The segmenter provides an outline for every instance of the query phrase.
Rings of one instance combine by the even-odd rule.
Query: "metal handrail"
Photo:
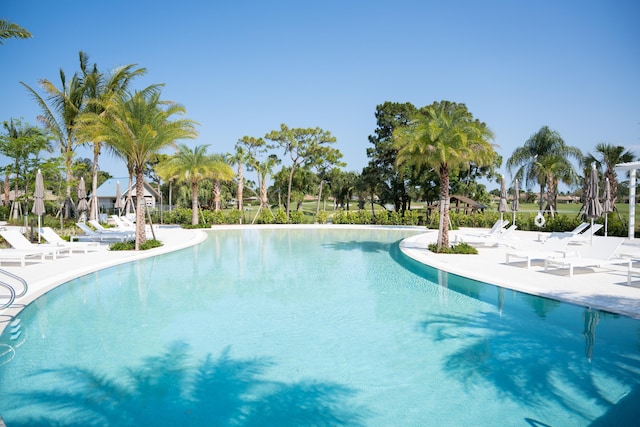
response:
[[[28,285],[25,279],[10,272],[2,269],[0,269],[0,274],[2,274],[20,282],[23,286],[23,288],[22,292],[18,293],[16,293],[15,297],[18,298],[23,296],[27,293],[28,289]]]
[[[11,306],[15,300],[16,296],[15,289],[10,285],[1,281],[0,282],[0,287],[4,287],[8,289],[9,291],[9,298],[7,302],[0,304],[0,309],[3,309]]]

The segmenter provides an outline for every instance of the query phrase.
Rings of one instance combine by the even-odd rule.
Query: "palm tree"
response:
[[[72,166],[74,151],[78,143],[76,133],[76,124],[85,104],[85,86],[82,77],[75,73],[68,83],[64,71],[60,69],[61,88],[59,89],[47,79],[42,79],[38,82],[47,95],[48,104],[35,90],[23,82],[21,83],[30,93],[41,109],[42,113],[38,118],[44,125],[47,131],[51,132],[59,144],[64,158],[66,175],[66,183],[64,209],[64,217],[69,218],[75,209],[75,205],[71,197],[72,171]],[[81,60],[84,53],[80,52]]]
[[[180,173],[175,166],[175,164],[170,161],[174,158],[170,157],[167,159],[162,161],[155,167],[155,171],[159,178],[163,181],[169,184],[169,191],[168,195],[169,207],[170,212],[172,209],[172,201],[173,197],[172,193],[173,187],[173,181],[180,177]]]
[[[84,53],[80,51],[80,66],[83,76],[87,99],[87,105],[82,113],[109,115],[108,108],[112,100],[126,92],[132,79],[138,76],[143,76],[146,72],[145,68],[134,69],[135,65],[133,64],[117,68],[108,75],[99,72],[95,63],[92,69],[88,72],[88,56]],[[98,160],[103,146],[103,141],[97,140],[90,141],[93,146],[92,194],[93,198],[91,205],[90,218],[97,219],[97,186],[99,166]],[[78,125],[78,134],[82,136],[82,118],[80,118]]]
[[[4,39],[15,38],[20,38],[24,39],[32,37],[31,33],[25,29],[14,23],[7,21],[3,19],[0,19],[0,45],[2,45]]]
[[[199,212],[198,193],[198,188],[201,181],[212,175],[216,163],[213,157],[207,154],[208,145],[196,146],[192,150],[184,144],[179,144],[176,152],[167,162],[163,167],[168,175],[174,176],[188,184],[191,190],[192,221],[192,225],[197,225],[199,222],[198,210]]]
[[[618,183],[617,174],[615,170],[615,165],[621,163],[633,162],[637,157],[634,153],[622,146],[617,146],[605,143],[600,143],[596,145],[594,154],[589,153],[584,160],[584,165],[591,165],[594,161],[600,170],[605,166],[604,176],[609,179],[609,185],[611,197],[614,204],[617,199],[618,191]]]
[[[440,221],[437,247],[438,251],[449,246],[448,228],[449,224],[449,181],[450,173],[467,167],[470,162],[479,166],[490,165],[493,161],[496,154],[490,141],[493,137],[492,131],[483,123],[474,118],[465,105],[447,101],[440,101],[421,109],[406,126],[399,127],[393,132],[394,146],[398,149],[397,162],[399,166],[404,165],[420,167],[424,166],[437,170],[440,177]]]
[[[544,167],[557,162],[546,158],[555,157],[566,160],[565,164],[573,170],[572,174],[577,175],[568,160],[572,158],[580,161],[582,157],[581,151],[575,147],[567,146],[557,131],[553,131],[548,126],[544,126],[525,142],[524,146],[516,149],[507,161],[507,168],[511,173],[515,168],[515,174],[514,178],[529,185],[537,183],[540,187],[540,208],[542,212],[544,201],[543,197],[545,186],[555,181],[553,168]],[[556,202],[553,190],[552,193],[553,200],[547,200],[547,207],[554,207]]]
[[[547,204],[544,210],[549,212],[553,218],[557,211],[557,207],[556,203],[558,183],[562,182],[568,185],[576,184],[579,180],[579,177],[573,166],[567,158],[560,155],[549,155],[540,159],[537,166],[542,177],[546,184],[547,192]]]
[[[215,211],[221,211],[221,205],[222,181],[228,181],[234,178],[234,172],[231,166],[227,163],[224,155],[218,154],[214,154],[212,157],[213,166],[210,175],[213,180],[214,188],[213,186],[214,206]]]
[[[136,234],[135,249],[139,250],[141,244],[146,241],[145,226],[144,174],[146,163],[153,154],[168,146],[174,146],[177,140],[196,138],[195,122],[186,118],[171,120],[173,116],[185,114],[186,110],[181,105],[168,101],[160,100],[160,91],[158,87],[152,90],[136,92],[132,95],[123,95],[117,96],[110,106],[110,114],[106,116],[96,114],[86,117],[87,132],[92,135],[92,139],[104,141],[121,157],[130,163],[136,177]]]
[[[241,140],[235,144],[235,153],[228,155],[228,159],[232,162],[237,164],[237,193],[236,197],[237,201],[237,209],[244,214],[243,206],[244,190],[244,183],[243,166],[251,162],[251,155],[248,151],[242,144]]]

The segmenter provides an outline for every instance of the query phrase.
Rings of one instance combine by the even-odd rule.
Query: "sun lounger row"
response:
[[[40,232],[46,243],[36,244],[31,243],[18,229],[4,228],[0,230],[0,235],[13,248],[0,250],[0,264],[9,262],[14,263],[19,262],[23,268],[28,262],[36,262],[40,263],[45,261],[46,257],[50,257],[54,260],[61,256],[69,256],[75,251],[81,251],[85,253],[91,250],[99,250],[99,244],[88,244],[66,242],[49,227],[44,227]]]
[[[568,276],[573,277],[575,267],[598,267],[629,263],[629,261],[615,256],[625,238],[608,237],[599,239],[594,245],[572,247],[568,245],[576,237],[570,233],[552,233],[545,242],[541,243],[539,248],[515,251],[506,251],[506,264],[510,263],[513,259],[526,260],[527,269],[531,267],[531,260],[539,260],[544,262],[544,272],[553,269],[568,269]]]
[[[113,242],[122,242],[135,239],[135,231],[125,231],[113,230],[103,227],[96,221],[92,221],[90,224],[96,228],[93,229],[84,223],[79,222],[76,225],[83,231],[84,235],[75,236],[73,237],[79,241],[89,241],[110,243]]]

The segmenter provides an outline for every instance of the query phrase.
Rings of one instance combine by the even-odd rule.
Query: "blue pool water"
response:
[[[20,314],[23,335],[18,342],[11,341],[7,330],[0,338],[0,349],[15,346],[15,357],[0,360],[0,414],[9,427],[32,425],[135,426],[288,425],[403,426],[584,426],[637,425],[640,405],[640,321],[510,291],[443,273],[410,260],[399,251],[398,242],[416,231],[403,230],[307,229],[248,229],[211,232],[203,244],[182,251],[104,270],[69,282],[37,300]]]

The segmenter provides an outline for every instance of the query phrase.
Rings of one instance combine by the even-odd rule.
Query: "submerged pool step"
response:
[[[11,334],[10,336],[10,340],[13,341],[17,340],[21,335],[22,334],[21,327],[21,322],[19,318],[14,319],[10,324],[9,322],[9,330]]]

